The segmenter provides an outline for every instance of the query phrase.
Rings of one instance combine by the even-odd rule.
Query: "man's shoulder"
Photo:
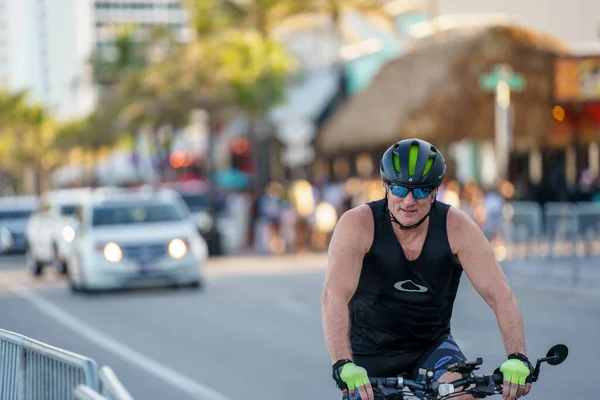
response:
[[[370,247],[374,236],[374,220],[372,212],[368,204],[363,204],[347,211],[342,215],[336,227],[334,237],[337,240],[333,240],[332,243],[344,243],[344,245],[351,244],[357,248],[363,249],[366,253]]]
[[[448,233],[450,234],[454,231],[460,231],[468,221],[471,218],[465,212],[453,206],[449,205],[447,213],[447,223]]]
[[[447,219],[447,230],[449,242],[453,251],[458,250],[465,242],[469,242],[471,239],[473,234],[478,234],[480,230],[479,226],[475,222],[467,213],[451,205],[448,210]]]
[[[356,225],[360,226],[365,223],[373,222],[373,214],[371,208],[368,204],[363,204],[348,210],[341,216],[340,220],[344,219],[347,225]]]

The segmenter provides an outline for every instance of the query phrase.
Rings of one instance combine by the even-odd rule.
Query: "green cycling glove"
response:
[[[349,390],[353,390],[358,387],[366,385],[369,381],[367,370],[352,363],[348,363],[343,366],[341,370],[340,375],[341,380],[345,382]]]
[[[358,387],[366,385],[369,381],[368,375],[366,369],[360,367],[348,360],[340,360],[340,362],[336,363],[333,368],[333,377],[339,389],[345,389],[354,390]]]
[[[524,362],[518,359],[509,359],[500,366],[500,371],[503,375],[505,381],[520,385],[526,385],[527,379],[531,373],[530,367]]]

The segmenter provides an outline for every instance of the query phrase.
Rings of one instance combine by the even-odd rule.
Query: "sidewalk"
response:
[[[206,271],[209,276],[217,276],[247,274],[267,274],[288,273],[292,272],[297,273],[316,271],[324,271],[327,263],[327,254],[324,252],[305,252],[307,253],[276,255],[272,255],[252,254],[209,258],[206,267]]]

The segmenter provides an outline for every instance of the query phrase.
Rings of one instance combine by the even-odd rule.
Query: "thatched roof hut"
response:
[[[507,64],[526,78],[526,90],[521,93],[513,93],[511,98],[515,109],[514,141],[516,148],[528,148],[542,142],[549,131],[552,120],[552,105],[553,62],[557,54],[565,54],[570,51],[564,44],[553,38],[513,24],[496,24],[479,27],[457,28],[419,40],[411,51],[385,65],[367,89],[350,99],[324,125],[315,143],[320,152],[328,154],[387,146],[395,141],[408,137],[417,137],[433,141],[439,146],[462,139],[494,140],[494,94],[483,90],[479,84],[480,77],[488,73],[498,64]]]

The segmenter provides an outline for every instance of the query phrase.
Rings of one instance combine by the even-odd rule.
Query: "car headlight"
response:
[[[168,246],[168,251],[172,258],[179,259],[185,256],[187,252],[187,247],[186,243],[182,240],[178,238],[176,238],[171,241]]]
[[[110,262],[119,262],[122,258],[123,254],[121,249],[119,245],[113,242],[112,242],[105,244],[103,254],[104,252],[104,257]]]
[[[74,228],[68,225],[63,228],[62,232],[62,236],[64,240],[68,243],[70,243],[75,239],[76,233]]]

